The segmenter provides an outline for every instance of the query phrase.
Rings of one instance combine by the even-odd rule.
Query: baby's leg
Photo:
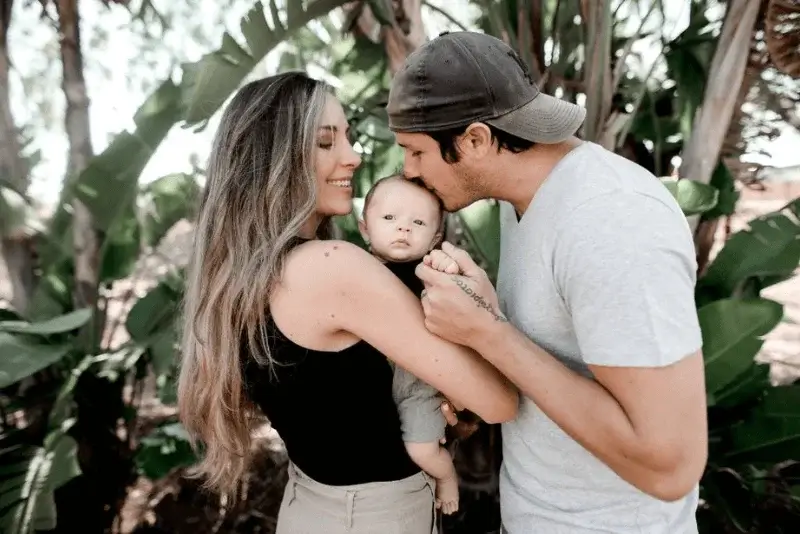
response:
[[[422,443],[406,442],[405,446],[410,457],[418,466],[436,480],[436,505],[446,514],[452,514],[458,510],[459,493],[457,476],[452,459],[448,451],[437,442],[426,442]]]

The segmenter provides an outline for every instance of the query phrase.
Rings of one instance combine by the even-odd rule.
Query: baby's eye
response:
[[[389,214],[383,216],[383,219],[388,220],[393,220],[394,218],[394,216]]]
[[[414,224],[421,225],[419,226],[424,226],[425,224],[425,222],[421,220],[418,219],[414,221]]]

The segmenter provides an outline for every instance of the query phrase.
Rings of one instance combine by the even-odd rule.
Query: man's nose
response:
[[[403,176],[407,178],[414,178],[418,176],[418,171],[416,168],[416,158],[412,157],[409,150],[405,150],[404,153]]]

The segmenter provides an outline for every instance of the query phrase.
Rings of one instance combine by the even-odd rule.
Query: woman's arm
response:
[[[518,406],[518,392],[496,369],[470,349],[447,341],[427,331],[420,302],[393,273],[367,252],[348,242],[330,240],[307,243],[295,250],[285,271],[284,284],[296,287],[305,294],[314,296],[315,316],[333,330],[349,332],[367,342],[402,367],[440,391],[456,405],[465,407],[490,423],[506,422],[516,417]]]

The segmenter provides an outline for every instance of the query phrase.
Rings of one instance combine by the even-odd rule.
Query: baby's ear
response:
[[[369,245],[369,241],[366,223],[365,222],[363,218],[359,218],[358,221],[358,228],[363,240],[364,240],[367,245]]]
[[[429,248],[429,252],[434,249],[440,246],[442,242],[443,237],[443,233],[441,232],[437,232],[433,237],[431,244]]]

